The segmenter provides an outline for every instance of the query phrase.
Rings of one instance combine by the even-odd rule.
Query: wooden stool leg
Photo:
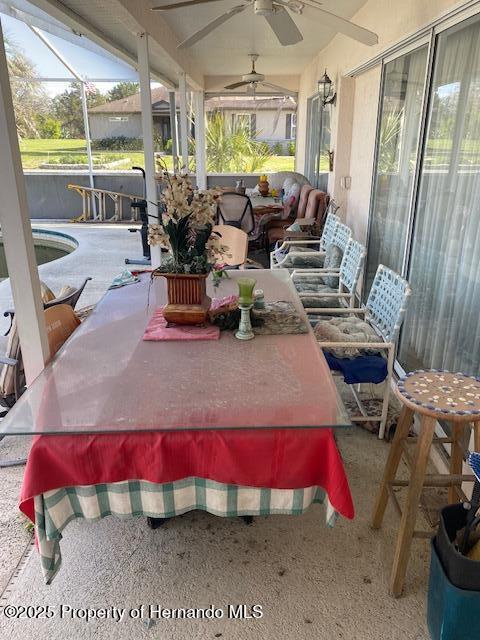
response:
[[[391,445],[380,488],[377,497],[374,508],[371,526],[375,529],[380,528],[388,501],[389,496],[388,489],[388,485],[395,477],[402,456],[403,448],[403,441],[407,438],[413,419],[413,411],[404,405],[401,412],[393,440]]]
[[[478,421],[477,421],[473,423],[474,435],[474,448],[475,452],[480,452],[480,422]]]
[[[421,422],[421,428],[418,442],[415,452],[412,471],[405,504],[403,509],[401,523],[397,541],[390,582],[390,593],[397,598],[401,594],[407,567],[416,520],[419,502],[424,482],[425,475],[435,428],[436,421],[433,417],[422,415]]]
[[[450,466],[449,470],[451,475],[457,475],[462,473],[463,457],[463,452],[461,446],[461,441],[464,431],[464,423],[454,422],[452,424],[452,440],[450,462]],[[451,504],[458,502],[459,496],[455,486],[450,486],[448,490],[448,502]]]

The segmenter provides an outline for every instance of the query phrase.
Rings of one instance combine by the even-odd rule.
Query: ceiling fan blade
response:
[[[296,96],[295,92],[292,91],[278,85],[273,84],[268,82],[260,82],[261,85],[276,92],[286,96]]]
[[[231,90],[250,84],[249,82],[239,81],[241,82],[238,82],[225,86],[224,89]]]
[[[186,0],[178,3],[156,6],[151,8],[152,11],[161,11],[179,8],[187,6],[207,3],[220,1],[218,0]]]
[[[322,14],[324,24],[337,30],[347,36],[358,41],[370,46],[378,44],[378,38],[377,34],[345,19],[331,13],[323,9],[313,0],[302,0],[306,6],[314,8]]]
[[[236,5],[235,6],[220,16],[192,35],[177,46],[178,49],[188,48],[204,38],[211,32],[237,14],[241,12],[251,4]]]
[[[281,45],[286,46],[295,44],[303,40],[303,36],[297,27],[295,23],[287,11],[282,7],[276,6],[274,13],[266,15],[264,17],[275,34]]]

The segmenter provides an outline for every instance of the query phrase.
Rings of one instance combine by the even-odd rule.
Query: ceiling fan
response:
[[[271,83],[265,82],[265,75],[257,72],[255,68],[255,63],[258,58],[258,54],[248,54],[252,62],[252,68],[249,73],[241,76],[242,80],[223,87],[227,90],[233,90],[242,87],[248,87],[254,95],[258,84],[276,93],[280,93],[283,95],[291,96],[296,95],[292,91]]]
[[[321,14],[321,18],[324,24],[335,29],[341,33],[370,46],[378,43],[378,38],[376,34],[358,25],[321,8],[321,3],[317,0],[249,0],[245,3],[232,7],[179,44],[177,48],[187,48],[197,43],[234,16],[253,6],[255,14],[263,16],[273,31],[282,46],[287,46],[295,44],[303,40],[303,37],[287,9],[298,15],[302,13],[305,7],[313,8]],[[152,11],[165,11],[200,4],[216,2],[220,0],[183,0],[179,2],[152,7]]]

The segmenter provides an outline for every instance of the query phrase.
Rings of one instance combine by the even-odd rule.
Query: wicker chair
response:
[[[315,332],[320,345],[332,370],[341,374],[353,393],[361,415],[351,417],[354,422],[379,422],[379,438],[384,438],[396,346],[411,290],[407,281],[395,272],[383,265],[379,265],[365,307],[357,309],[343,308],[329,311],[336,316],[320,319],[315,325]],[[369,416],[354,386],[366,383],[378,384],[384,382],[382,414]],[[321,309],[310,309],[309,314],[322,315],[325,311]],[[355,316],[364,316],[362,321]],[[362,337],[355,339],[355,334]]]

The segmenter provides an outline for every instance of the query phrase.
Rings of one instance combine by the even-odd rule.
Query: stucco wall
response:
[[[121,117],[127,117],[129,121],[113,121],[110,119],[114,117],[118,114],[91,113],[89,115],[90,132],[92,140],[110,137],[123,136],[133,138],[142,138],[142,133],[141,118],[140,114],[134,113],[117,115]]]
[[[25,179],[30,217],[34,219],[69,219],[82,214],[82,198],[74,191],[67,189],[67,184],[76,184],[82,186],[89,186],[89,178],[87,172],[68,172],[54,171],[50,172],[38,171],[25,171]],[[142,196],[143,192],[143,180],[140,173],[128,171],[102,172],[95,172],[95,186],[98,188]],[[109,201],[109,215],[112,211]]]
[[[273,111],[256,111],[256,126],[259,133],[258,139],[272,141],[282,141],[286,140],[286,112],[281,112],[278,118],[278,121],[275,126],[275,120],[277,116],[277,112],[272,110]],[[294,111],[289,112],[294,114]]]
[[[30,218],[35,219],[69,219],[82,214],[82,198],[74,191],[67,189],[67,184],[76,184],[82,186],[89,186],[89,178],[86,171],[72,171],[68,172],[54,171],[25,171],[25,179]],[[142,176],[139,172],[125,171],[97,171],[94,175],[94,183],[97,188],[136,195],[142,197],[144,188]],[[208,174],[207,179],[208,188],[219,186],[234,186],[238,178],[243,178],[247,187],[254,187],[258,181],[259,173],[255,174]],[[113,205],[107,197],[108,216],[113,213]],[[124,217],[127,218],[128,209],[125,204]],[[195,176],[191,180],[195,185]]]
[[[228,118],[233,114],[250,114],[255,113],[256,117],[256,127],[258,134],[257,139],[270,143],[290,141],[291,138],[286,139],[286,122],[287,114],[294,114],[296,110],[282,111],[279,116],[276,109],[266,110],[242,109],[224,109],[223,111]],[[278,122],[274,122],[278,116]],[[286,150],[288,145],[284,145]]]
[[[379,37],[379,44],[373,47],[366,46],[342,35],[337,35],[326,48],[319,53],[304,70],[301,76],[297,112],[297,146],[296,169],[303,173],[305,165],[306,119],[307,99],[317,91],[317,82],[326,67],[329,75],[335,83],[337,92],[337,103],[332,110],[332,132],[331,147],[335,152],[334,172],[329,176],[329,190],[341,205],[341,214],[353,227],[358,238],[364,240],[368,219],[380,77],[380,65],[353,80],[344,76],[346,72],[372,58],[380,52],[422,27],[459,3],[445,0],[369,0],[351,20],[377,33]],[[351,187],[348,192],[339,185],[343,176],[351,176]]]

